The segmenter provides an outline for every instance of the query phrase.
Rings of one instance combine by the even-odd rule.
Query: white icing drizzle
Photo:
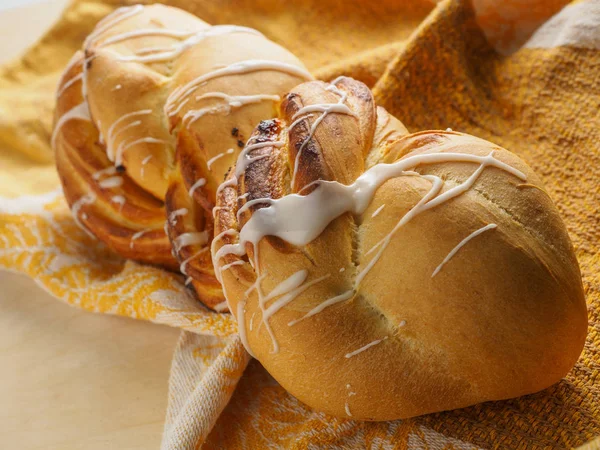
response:
[[[216,213],[221,210],[229,210],[230,208],[222,206],[215,206],[212,211],[212,215],[214,220],[216,217]]]
[[[189,36],[184,40],[167,47],[152,47],[139,50],[137,55],[121,56],[117,59],[121,61],[144,63],[162,62],[175,59],[188,49],[206,38],[220,35],[236,33],[245,33],[261,35],[257,30],[245,27],[230,25],[220,25],[193,32],[177,31],[159,29],[137,30],[113,37],[117,42],[123,40],[146,35],[158,35],[161,31],[164,36],[175,37],[182,37]],[[106,40],[102,45],[107,45]]]
[[[245,307],[247,301],[243,300],[238,303],[237,308],[237,315],[236,320],[238,324],[238,329],[240,336],[240,338],[247,352],[253,357],[255,357],[250,348],[247,337],[245,321]]]
[[[89,205],[93,204],[96,200],[96,195],[90,192],[90,193],[84,195],[74,202],[71,208],[74,219],[79,228],[86,232],[86,234],[96,240],[96,238],[80,220],[79,217],[79,213],[81,209],[84,205]],[[86,219],[87,215],[85,213],[81,213],[82,218]]]
[[[473,232],[465,238],[451,250],[447,256],[443,260],[436,268],[433,272],[431,276],[432,278],[439,273],[442,268],[446,263],[450,261],[453,256],[465,245],[472,239],[488,230],[493,229],[497,227],[497,225],[492,223],[485,226]]]
[[[309,134],[300,147],[296,155],[294,163],[294,167],[292,175],[291,186],[295,186],[295,181],[301,155],[304,148],[312,138],[318,126],[325,118],[330,113],[334,113],[345,114],[355,116],[355,114],[344,104],[348,94],[338,89],[335,85],[336,79],[325,89],[341,96],[337,103],[329,104],[318,104],[305,106],[296,112],[292,118],[294,121],[289,128],[290,130],[301,121],[311,116],[314,111],[323,113],[315,120],[310,129]]]
[[[339,76],[330,82],[330,86],[331,85],[335,87],[336,87],[337,83],[342,80],[342,79],[346,77],[343,75],[340,76]]]
[[[193,280],[193,278],[191,277],[187,277],[184,283],[186,285],[190,284]]]
[[[106,149],[108,158],[118,166],[122,163],[121,159],[122,155],[118,154],[119,160],[116,160],[117,155],[114,146],[115,139],[123,132],[132,127],[138,126],[142,123],[141,120],[135,120],[121,127],[119,126],[122,124],[128,119],[153,113],[151,109],[144,109],[127,113],[119,118],[109,127],[106,140]]]
[[[115,133],[115,137],[122,134],[123,133],[127,130],[134,127],[138,126],[142,124],[142,120],[135,120],[125,125],[121,128]],[[121,165],[122,162],[120,157],[123,156],[118,152],[119,150],[119,146],[115,151],[111,146],[111,151],[114,156],[115,163],[116,162],[118,157],[119,159],[119,164],[114,164],[117,165]]]
[[[328,86],[324,89],[330,92],[332,92],[342,97],[346,95],[346,93],[338,88],[337,83],[344,77],[339,77],[334,80],[330,82]]]
[[[121,210],[126,202],[126,201],[125,197],[121,195],[116,195],[111,197],[111,201],[117,204],[119,204]]]
[[[225,152],[220,153],[215,156],[207,161],[207,167],[210,171],[211,170],[211,166],[214,162],[223,157],[227,154],[231,154],[235,151],[234,150],[232,147],[231,149],[229,149]]]
[[[480,165],[467,180],[456,186],[440,194],[444,184],[443,180],[436,176],[430,175],[422,175],[422,177],[432,182],[432,188],[418,203],[401,218],[392,230],[366,253],[367,256],[379,246],[379,250],[367,265],[358,275],[355,281],[357,287],[379,259],[389,244],[395,233],[404,225],[421,213],[437,206],[462,194],[472,187],[486,167],[490,166],[498,168],[514,175],[523,180],[527,180],[525,174],[504,163],[494,158],[493,151],[485,157],[476,156],[474,162],[479,162]],[[433,157],[434,162],[438,154],[433,153],[414,156],[413,158],[423,157],[428,158]],[[452,155],[452,153],[442,153],[441,155],[447,156]],[[463,157],[472,157],[475,155],[468,155],[462,154]]]
[[[189,196],[192,197],[193,197],[195,190],[205,185],[206,183],[206,179],[204,178],[200,178],[193,184],[189,191]]]
[[[97,24],[94,30],[84,41],[84,48],[87,48],[91,45],[95,44],[98,39],[107,31],[119,23],[142,12],[144,8],[143,5],[138,4],[128,7],[122,7],[117,9],[112,13],[107,16]]]
[[[354,116],[355,114],[351,111],[349,107],[342,103],[333,103],[331,104],[319,104],[309,105],[302,108],[293,116],[293,119],[296,119],[305,114],[315,112],[319,112],[325,115],[332,113],[336,113],[350,115]],[[344,94],[340,101],[345,100],[348,94]]]
[[[122,185],[123,183],[123,178],[120,176],[114,176],[102,180],[98,182],[98,184],[101,188],[106,189],[118,187]]]
[[[349,405],[349,397],[356,395],[356,393],[351,391],[350,392],[351,386],[352,385],[348,384],[346,386],[347,391],[348,389],[347,397],[348,397],[345,403],[345,410],[346,414],[350,417],[352,417],[351,410],[350,412]]]
[[[249,73],[258,71],[271,70],[277,71],[289,74],[305,80],[311,80],[313,76],[303,68],[292,64],[278,61],[258,60],[248,60],[234,63],[222,68],[218,68],[210,72],[204,74],[192,80],[185,85],[173,91],[169,96],[166,103],[165,108],[166,112],[171,112],[175,109],[204,82],[221,77]]]
[[[350,412],[348,401],[346,401],[345,404],[345,410],[346,414],[350,417],[352,417],[351,410]]]
[[[74,53],[64,69],[63,73],[67,73],[69,72],[80,62],[78,52]]]
[[[340,274],[341,273],[345,271],[345,268],[343,267],[339,269]]]
[[[119,8],[100,21],[92,32],[84,41],[84,53],[107,31],[114,26],[132,16],[141,13],[143,9],[143,5],[135,5],[130,7],[125,7]],[[89,107],[86,100],[63,115],[57,123],[54,129],[52,139],[52,146],[54,147],[57,134],[65,122],[73,118],[78,118],[91,121]],[[88,62],[94,59],[96,55],[84,59],[82,65],[82,73],[74,77],[70,80],[61,88],[57,94],[58,98],[70,86],[79,79],[82,83],[81,88],[82,97],[85,99],[87,95],[86,79]],[[70,61],[66,69],[67,73],[79,61],[74,57]],[[103,141],[102,134],[100,131],[100,141]]]
[[[189,262],[204,253],[208,251],[208,247],[205,247],[200,250],[191,256],[182,261],[180,265],[180,271],[182,274],[187,276],[186,267]]]
[[[238,260],[231,263],[223,265],[220,269],[221,273],[222,272],[229,269],[234,266],[239,265],[243,265],[246,263],[242,260]]]
[[[269,146],[278,148],[284,145],[284,141],[267,141],[249,144],[249,140],[244,149],[240,153],[236,162],[236,168],[235,175],[221,184],[216,191],[216,196],[218,196],[224,188],[237,186],[238,179],[245,171],[250,164],[258,160],[268,157],[270,155],[261,155],[254,157],[250,156],[250,152],[256,149],[267,147]],[[258,203],[250,201],[246,203],[242,208],[248,208],[253,204]],[[228,209],[223,207],[215,207],[213,210],[213,219],[215,216],[215,212],[221,209]],[[248,203],[252,203],[249,206]],[[238,218],[239,216],[239,210],[238,212]]]
[[[165,107],[165,111],[167,112],[167,116],[171,117],[178,113],[189,101],[191,99],[188,97],[179,103],[179,104],[175,109],[169,110]]]
[[[208,241],[208,232],[203,231],[201,232],[194,232],[184,233],[174,239],[175,251],[179,252],[183,247],[196,244],[205,245]]]
[[[269,199],[261,198],[248,201],[241,207],[237,210],[236,217],[239,222],[241,217],[241,216],[244,212],[248,210],[253,206],[259,204],[270,203],[271,199]]]
[[[254,249],[255,256],[253,265],[259,279],[258,262],[258,244],[264,236],[275,236],[295,246],[305,246],[319,236],[331,221],[347,212],[357,215],[362,215],[371,202],[376,191],[386,180],[407,174],[404,172],[420,165],[452,162],[476,163],[480,165],[471,176],[461,184],[441,193],[443,182],[439,177],[428,175],[421,176],[432,182],[432,188],[415,206],[402,217],[390,233],[371,249],[367,254],[379,247],[379,251],[362,270],[356,278],[353,289],[327,300],[316,307],[300,319],[290,322],[290,326],[321,311],[332,304],[351,298],[358,289],[361,282],[376,263],[398,229],[422,212],[435,207],[467,191],[475,182],[486,167],[491,166],[509,173],[525,181],[526,175],[509,165],[498,160],[493,156],[493,152],[486,156],[449,152],[447,153],[430,153],[411,156],[389,164],[377,164],[366,171],[350,185],[343,185],[337,182],[327,181],[319,181],[315,183],[316,188],[308,195],[291,194],[278,199],[261,199],[269,205],[256,210],[238,233],[239,237],[236,243],[226,244],[216,251],[214,245],[217,239],[213,241],[213,263],[216,268],[221,258],[230,253],[239,257],[246,255],[246,245],[251,244]],[[263,296],[260,291],[260,282],[258,282],[259,302],[263,311],[263,321],[268,329],[268,320],[264,320]],[[222,189],[236,185],[229,180],[219,187]],[[278,345],[274,342],[275,350]]]
[[[300,270],[289,277],[277,285],[269,294],[265,299],[265,303],[266,302],[276,297],[284,294],[300,286],[305,281],[308,276],[308,270]]]
[[[144,235],[144,234],[149,232],[153,230],[149,229],[144,229],[133,234],[130,240],[129,248],[130,247],[132,250],[134,246],[134,241],[138,239]]]
[[[255,313],[253,312],[250,319],[249,327],[249,331],[253,331],[253,323],[255,315]]]
[[[262,289],[261,282],[267,275],[267,273],[261,274],[260,271],[258,254],[259,252],[258,248],[255,249],[254,267],[257,276],[255,281],[251,287],[244,293],[244,301],[246,301],[251,291],[255,289],[258,297],[258,304],[263,315],[263,319],[260,325],[264,324],[273,344],[273,348],[272,353],[277,353],[279,348],[278,343],[271,326],[268,320],[265,320],[266,308],[264,300],[265,296]]]
[[[153,155],[147,155],[141,162],[141,166],[140,173],[142,180],[145,176],[145,165],[149,163],[149,162],[153,157]]]
[[[266,274],[258,275],[254,283],[246,290],[245,295],[245,299],[254,289],[258,288],[257,287],[260,283],[266,276]]]
[[[83,76],[81,80],[81,94],[84,99],[88,98],[87,97],[87,72],[89,64],[92,61],[99,55],[95,54],[91,56],[84,59],[82,63],[82,68]],[[88,48],[84,48],[84,52],[86,52]]]
[[[119,90],[123,87],[122,86],[121,84],[117,84],[117,86],[116,84],[112,90],[114,91]]]
[[[227,310],[228,308],[227,301],[224,301],[214,306],[214,309],[218,312],[222,312]]]
[[[64,92],[71,86],[75,83],[83,78],[83,72],[73,77],[68,81],[57,91],[56,96],[57,99],[61,97]]]
[[[288,129],[290,130],[294,128],[297,124],[303,121],[308,118],[313,117],[314,117],[314,114],[308,114],[306,115],[301,117],[295,120],[289,125]]]
[[[92,122],[91,119],[88,106],[86,102],[83,102],[75,106],[60,117],[55,126],[53,132],[51,140],[51,144],[54,149],[56,146],[56,141],[59,132],[62,128],[64,124],[73,119],[78,119]]]
[[[189,211],[188,210],[187,208],[180,208],[170,213],[168,220],[171,225],[176,225],[177,223],[177,217],[187,215]]]
[[[262,322],[267,323],[270,317],[292,301],[299,295],[310,287],[319,282],[329,278],[329,274],[323,276],[302,284],[285,295],[275,301],[267,308],[263,310]],[[275,339],[273,342],[273,352],[278,353],[279,345]],[[269,297],[268,295],[263,301],[263,305]]]
[[[220,233],[214,237],[211,243],[211,255],[214,258],[214,255],[216,243],[221,239],[226,236],[234,236],[239,235],[237,231],[233,229],[229,229]],[[222,277],[221,270],[216,270],[215,275],[218,281],[222,283]],[[213,258],[213,267],[219,267],[216,265],[214,265],[214,260]],[[217,207],[212,210],[214,211]]]
[[[100,180],[103,176],[108,175],[115,175],[117,172],[116,167],[112,166],[107,167],[107,168],[96,171],[92,176],[94,180]]]
[[[151,137],[146,137],[142,138],[139,138],[129,142],[123,140],[117,148],[115,158],[115,162],[117,166],[121,164],[123,159],[123,155],[125,151],[134,146],[142,143],[159,144],[163,144],[167,145],[170,143],[167,141],[162,139],[158,139]],[[130,124],[130,126],[135,126],[142,122],[141,121],[137,121],[133,123],[136,125]]]
[[[328,299],[321,303],[317,306],[312,309],[306,314],[300,318],[289,322],[287,326],[292,326],[305,319],[313,316],[322,311],[328,307],[346,300],[352,298],[355,292],[354,290],[350,290],[341,294]]]
[[[232,178],[226,181],[219,186],[216,192],[216,196],[218,196],[222,190],[228,187],[238,186],[237,185],[237,177],[232,177]],[[214,212],[216,208],[213,208],[213,214]]]
[[[173,44],[165,46],[162,46],[148,47],[137,50],[133,53],[136,55],[141,55],[159,52],[170,51],[174,50],[173,49]]]
[[[236,164],[235,178],[231,178],[236,182],[233,184],[237,183],[237,179],[242,175],[250,164],[255,161],[263,158],[269,155],[262,155],[255,157],[251,157],[249,153],[254,150],[257,149],[271,146],[276,148],[280,148],[284,145],[284,141],[266,141],[252,144],[246,146],[239,155]]]
[[[217,106],[188,111],[184,116],[182,120],[183,126],[188,127],[198,119],[207,114],[217,114],[221,113],[226,115],[230,114],[233,108],[239,108],[248,104],[258,103],[267,100],[278,102],[281,98],[277,95],[269,95],[265,94],[251,95],[245,95],[231,96],[221,92],[212,92],[203,95],[197,96],[196,101],[213,98],[221,99],[225,101],[225,103]]]
[[[385,204],[383,204],[375,210],[371,216],[373,218],[377,216],[382,211],[385,206]]]
[[[162,28],[146,28],[142,29],[137,29],[115,35],[112,36],[102,42],[103,47],[139,37],[152,36],[159,36],[177,38],[186,38],[196,33],[196,31],[186,30],[174,30]]]
[[[376,345],[377,345],[388,338],[386,335],[384,338],[375,340],[365,345],[354,351],[345,354],[345,358],[349,359],[350,358]]]
[[[259,103],[266,100],[277,102],[281,99],[279,95],[262,94],[248,95],[230,95],[220,92],[214,92],[201,95],[196,97],[196,101],[207,98],[219,98],[223,100],[232,108],[238,108],[248,104]]]

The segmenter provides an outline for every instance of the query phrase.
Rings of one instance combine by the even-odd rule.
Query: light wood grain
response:
[[[0,448],[25,450],[36,449],[60,450],[83,449],[159,449],[166,408],[168,379],[171,359],[178,335],[178,330],[123,318],[88,313],[66,305],[48,295],[31,280],[23,276],[0,272]],[[6,5],[0,0],[0,28],[3,39],[0,45],[0,61],[5,61],[17,55],[34,42],[59,16],[68,0],[11,0]],[[55,189],[58,183],[52,166],[28,165],[7,149],[0,148],[0,165],[5,171],[0,196],[13,197],[22,194],[35,194]]]
[[[87,313],[59,302],[44,292],[30,280],[20,275],[0,273],[0,448],[15,449],[150,449],[159,447],[167,399],[167,384],[171,358],[179,330],[124,318]]]

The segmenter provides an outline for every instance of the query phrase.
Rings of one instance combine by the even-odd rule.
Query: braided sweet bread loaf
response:
[[[59,86],[53,144],[65,194],[78,223],[124,257],[184,272],[206,306],[235,312],[244,344],[286,389],[309,405],[332,414],[370,420],[396,419],[539,391],[562,378],[581,353],[586,331],[586,312],[579,270],[565,227],[536,175],[518,157],[484,140],[451,131],[431,131],[409,134],[400,122],[374,103],[371,92],[362,84],[348,78],[299,84],[312,77],[295,57],[250,28],[208,25],[183,11],[161,6],[136,6],[119,9],[100,23],[68,66]]]
[[[519,157],[489,142],[454,131],[427,131],[411,134],[375,104],[369,90],[360,83],[344,77],[329,84],[315,81],[298,85],[281,103],[279,118],[261,122],[218,193],[212,254],[231,311],[235,314],[244,345],[287,390],[311,407],[339,416],[368,420],[397,419],[532,393],[558,382],[571,368],[582,350],[587,326],[585,303],[579,269],[565,226],[537,176]]]
[[[181,271],[189,277],[202,301],[209,306],[225,309],[221,288],[215,279],[208,246],[212,237],[212,212],[216,189],[259,120],[275,116],[280,96],[302,81],[312,78],[297,58],[256,31],[238,26],[211,26],[184,11],[160,5],[119,8],[101,21],[68,66],[58,87],[53,144],[59,173],[67,200],[77,221],[88,231],[124,257]]]

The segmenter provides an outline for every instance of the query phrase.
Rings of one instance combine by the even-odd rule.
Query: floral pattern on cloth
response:
[[[183,277],[164,270],[123,259],[106,248],[103,244],[89,236],[74,220],[59,190],[45,195],[0,200],[0,266],[27,274],[54,296],[70,304],[93,312],[122,315],[177,327],[197,333],[223,337],[236,333],[237,327],[232,315],[216,313],[205,308],[195,298],[193,292],[185,287]]]

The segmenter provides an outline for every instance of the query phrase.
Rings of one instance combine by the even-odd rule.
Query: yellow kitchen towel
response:
[[[61,70],[96,22],[121,3],[114,0],[75,0],[55,27],[23,57],[0,70],[0,195],[10,198],[25,192],[26,197],[0,199],[0,267],[28,274],[57,298],[90,311],[123,315],[183,328],[169,379],[169,401],[162,447],[166,449],[349,448],[431,448],[435,449],[492,448],[524,449],[571,448],[587,444],[585,450],[599,448],[600,425],[600,0],[582,0],[564,7],[565,0],[446,0],[435,7],[427,0],[365,2],[329,0],[282,2],[275,0],[170,0],[163,3],[184,8],[213,24],[232,23],[254,27],[296,53],[318,77],[328,79],[344,73],[373,86],[377,101],[404,122],[411,131],[452,128],[488,139],[520,155],[538,172],[567,224],[582,270],[590,323],[584,352],[572,372],[558,384],[534,395],[401,421],[369,423],[334,418],[309,409],[284,391],[242,347],[231,315],[206,312],[185,287],[181,276],[119,258],[76,226],[59,190],[39,195],[31,195],[57,186],[49,143],[55,87]]]

